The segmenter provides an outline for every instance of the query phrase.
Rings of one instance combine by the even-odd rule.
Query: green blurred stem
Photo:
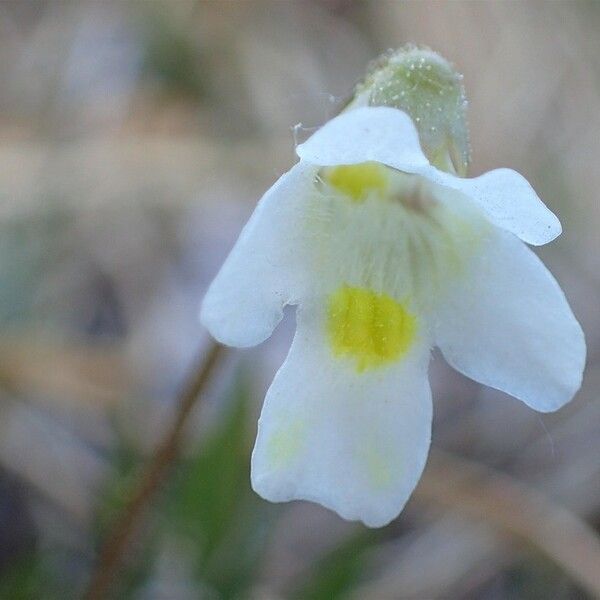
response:
[[[120,514],[116,519],[106,537],[84,596],[85,600],[102,600],[108,597],[108,591],[113,583],[124,558],[130,541],[136,530],[143,512],[151,502],[167,474],[169,467],[178,456],[187,420],[210,380],[213,372],[226,354],[226,348],[218,343],[213,342],[210,348],[202,354],[189,379],[178,397],[175,419],[142,473],[138,483]]]

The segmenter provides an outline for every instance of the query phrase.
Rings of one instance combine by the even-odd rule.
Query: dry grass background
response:
[[[463,379],[436,357],[431,367],[435,401],[434,448],[461,457],[448,472],[434,460],[403,516],[363,552],[354,579],[335,598],[579,598],[587,595],[572,568],[593,572],[584,541],[578,546],[579,516],[592,532],[600,526],[600,268],[600,168],[600,2],[470,2],[309,0],[299,1],[4,1],[0,3],[0,366],[0,578],[10,578],[22,554],[72,548],[69,562],[50,565],[76,595],[89,573],[103,486],[115,475],[110,453],[123,439],[140,454],[150,452],[170,413],[173,392],[205,335],[195,317],[202,294],[263,190],[294,161],[292,125],[302,137],[329,117],[376,54],[407,42],[428,45],[454,62],[465,74],[473,152],[472,175],[502,165],[522,171],[563,222],[565,234],[541,254],[560,281],[586,334],[590,354],[583,388],[573,403],[557,414],[539,416],[512,399]],[[363,531],[316,506],[298,503],[273,510],[260,559],[244,595],[260,598],[292,598],[294,586],[319,568],[337,569],[322,558]],[[167,531],[134,598],[219,597],[219,592],[189,576],[186,543]],[[285,353],[293,326],[291,314],[271,343],[237,356],[251,373],[252,411],[256,415],[267,384]],[[197,416],[190,447],[220,421],[218,388]],[[479,479],[464,492],[460,479],[474,465],[502,489],[494,495]],[[527,499],[545,509],[526,513]]]

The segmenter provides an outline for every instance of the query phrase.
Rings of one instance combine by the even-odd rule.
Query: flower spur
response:
[[[288,357],[274,379],[264,402],[252,459],[252,487],[270,501],[311,500],[333,509],[344,518],[382,527],[400,513],[422,474],[430,443],[432,405],[427,373],[431,347],[438,346],[449,364],[472,379],[515,396],[537,411],[554,411],[570,400],[579,387],[586,355],[583,334],[554,278],[526,244],[543,245],[561,234],[560,223],[521,175],[509,169],[497,169],[472,179],[456,176],[466,165],[466,137],[456,110],[462,94],[435,108],[442,121],[427,119],[418,111],[431,108],[440,90],[457,90],[457,79],[446,62],[432,52],[410,49],[392,56],[370,75],[352,104],[296,149],[300,161],[265,194],[208,291],[202,306],[201,319],[215,338],[228,346],[251,347],[268,338],[283,316],[284,305],[296,305],[297,330]],[[415,65],[426,77],[422,86],[403,87],[402,77],[416,79]],[[390,63],[395,70],[382,86],[381,74],[389,76]]]

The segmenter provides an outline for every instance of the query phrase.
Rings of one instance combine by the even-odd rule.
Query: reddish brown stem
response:
[[[105,599],[121,565],[132,536],[136,529],[144,509],[149,505],[164,479],[171,464],[178,455],[186,422],[191,412],[210,379],[213,371],[225,353],[225,347],[213,342],[209,350],[203,354],[201,359],[178,398],[176,415],[173,423],[142,473],[138,484],[122,511],[113,524],[102,547],[88,587],[84,595],[85,600],[101,600]]]

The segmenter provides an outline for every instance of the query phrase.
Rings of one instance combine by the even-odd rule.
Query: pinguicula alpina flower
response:
[[[252,485],[259,494],[270,501],[311,500],[337,511],[342,517],[381,527],[399,514],[422,474],[430,443],[432,405],[427,373],[431,347],[438,346],[449,364],[472,379],[515,396],[537,411],[554,411],[570,400],[580,386],[585,359],[585,338],[557,282],[526,244],[545,245],[561,233],[561,225],[523,177],[510,169],[496,169],[475,178],[464,178],[469,155],[461,78],[443,58],[428,50],[409,48],[390,54],[376,64],[344,112],[329,122],[296,148],[300,161],[264,195],[203,301],[201,317],[213,336],[225,345],[249,347],[266,340],[280,321],[286,304],[296,305],[297,331],[289,354],[266,395],[252,459]]]

